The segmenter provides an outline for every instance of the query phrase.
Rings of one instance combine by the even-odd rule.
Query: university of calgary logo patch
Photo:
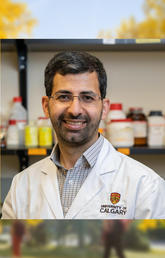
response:
[[[111,203],[114,204],[118,203],[120,201],[120,197],[121,195],[120,194],[115,192],[116,193],[111,193],[110,198]]]

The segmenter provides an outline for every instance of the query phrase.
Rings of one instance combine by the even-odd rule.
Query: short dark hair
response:
[[[76,74],[88,72],[96,72],[98,77],[99,85],[102,100],[106,96],[107,80],[107,76],[104,68],[103,65],[99,59],[92,55],[88,53],[79,51],[63,51],[54,56],[49,62],[45,69],[45,82],[46,94],[47,96],[51,96],[53,84],[53,79],[56,73],[58,73],[62,75],[71,74]]]

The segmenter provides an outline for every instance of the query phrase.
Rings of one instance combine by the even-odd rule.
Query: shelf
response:
[[[28,52],[29,51],[53,51],[72,50],[76,50],[97,51],[165,51],[165,39],[113,39],[109,40],[101,39],[25,39],[24,42],[27,47]],[[2,40],[2,51],[16,51],[16,42],[21,41],[21,39],[19,40],[7,39],[6,40]]]
[[[1,148],[1,155],[17,155],[21,153],[22,153],[27,156],[43,156],[50,155],[52,148],[44,148],[38,147],[34,148],[26,148],[24,146],[17,148],[18,147],[5,148]],[[141,154],[155,154],[153,155],[161,154],[165,154],[165,146],[163,147],[151,147],[145,146],[143,147],[125,147],[115,148],[119,151],[128,155]]]
[[[47,147],[48,148],[34,147],[27,148],[24,146],[20,146],[19,148],[16,146],[12,146],[14,147],[4,148],[6,147],[2,148],[1,149],[1,155],[19,155],[21,153],[26,156],[45,156],[50,154],[52,149],[53,148]]]
[[[148,154],[146,155],[155,154],[153,155],[165,154],[165,146],[161,147],[151,147],[145,146],[143,147],[125,147],[115,148],[119,151],[123,153],[128,155],[141,154]]]

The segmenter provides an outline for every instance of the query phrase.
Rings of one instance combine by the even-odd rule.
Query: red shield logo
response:
[[[120,197],[121,195],[120,194],[115,192],[116,193],[111,193],[110,198],[111,203],[114,204],[118,203],[120,201]]]

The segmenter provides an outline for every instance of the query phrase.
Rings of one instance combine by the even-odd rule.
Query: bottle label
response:
[[[149,130],[148,141],[149,145],[154,145],[152,146],[158,145],[156,146],[160,145],[159,146],[163,145],[164,129],[164,124],[149,124],[149,127],[148,130],[149,128],[148,132]]]
[[[143,138],[147,137],[147,122],[145,121],[133,121],[134,137],[137,138]]]

